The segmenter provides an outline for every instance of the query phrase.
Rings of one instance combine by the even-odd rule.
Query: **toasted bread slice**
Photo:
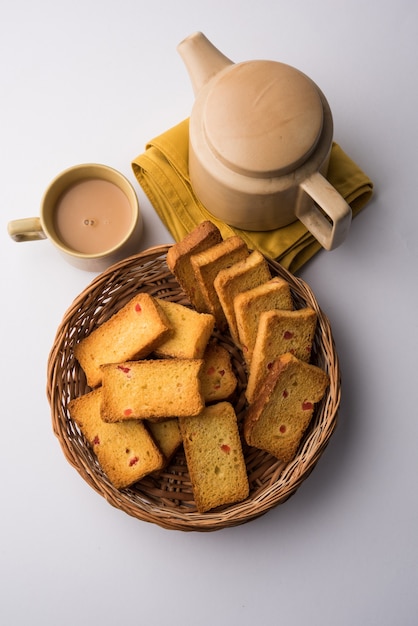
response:
[[[329,384],[329,378],[326,372],[316,366],[307,363],[298,359],[291,354],[287,353],[278,358],[273,364],[262,388],[254,403],[250,405],[244,420],[243,431],[245,440],[249,445],[268,452],[282,461],[289,462],[295,457],[303,436],[311,421],[315,406],[323,397]]]

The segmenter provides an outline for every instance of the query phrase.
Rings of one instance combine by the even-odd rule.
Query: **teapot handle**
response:
[[[315,172],[300,184],[301,188],[311,197],[314,202],[312,206],[308,207],[304,206],[297,208],[296,213],[297,217],[306,227],[326,250],[332,250],[339,246],[345,239],[349,230],[352,218],[352,211],[350,206],[339,193],[320,172]]]

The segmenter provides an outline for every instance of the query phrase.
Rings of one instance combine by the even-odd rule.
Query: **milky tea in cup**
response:
[[[142,233],[143,225],[137,197],[132,185],[121,173],[105,165],[93,164],[83,164],[67,169],[56,177],[45,192],[41,205],[40,217],[20,219],[9,223],[8,230],[11,237],[16,241],[31,241],[48,238],[72,265],[88,271],[102,271],[115,262],[131,255],[138,251],[138,243]]]

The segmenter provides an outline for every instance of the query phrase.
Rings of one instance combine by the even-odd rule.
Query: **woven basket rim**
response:
[[[329,373],[330,384],[325,397],[320,404],[295,458],[287,465],[264,453],[250,449],[246,451],[246,462],[252,486],[249,498],[243,502],[204,513],[198,513],[193,506],[193,499],[182,449],[160,476],[142,480],[132,488],[116,490],[103,473],[93,453],[69,415],[67,405],[70,399],[88,391],[84,375],[73,356],[74,343],[111,315],[139,290],[187,304],[187,299],[164,262],[171,243],[152,247],[115,264],[99,275],[75,298],[65,313],[56,333],[48,358],[46,394],[50,405],[53,431],[59,442],[66,459],[89,485],[112,505],[133,517],[172,530],[195,531],[212,531],[243,524],[262,515],[291,497],[313,470],[335,430],[341,397],[341,374],[330,322],[320,307],[310,287],[301,279],[294,276],[277,262],[266,257],[273,276],[280,276],[288,281],[297,307],[310,306],[316,311],[318,319],[316,338],[314,343],[315,361]],[[238,351],[228,345],[240,378],[244,378],[242,360]],[[237,414],[241,415],[245,410],[242,388],[235,399]]]

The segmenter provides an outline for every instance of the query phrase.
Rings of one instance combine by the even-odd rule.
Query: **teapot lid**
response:
[[[211,83],[203,110],[203,130],[210,149],[226,166],[239,173],[255,177],[267,178],[285,174],[299,167],[313,152],[322,133],[324,112],[320,93],[315,84],[304,74],[291,66],[273,61],[251,61],[232,65],[219,73]]]

